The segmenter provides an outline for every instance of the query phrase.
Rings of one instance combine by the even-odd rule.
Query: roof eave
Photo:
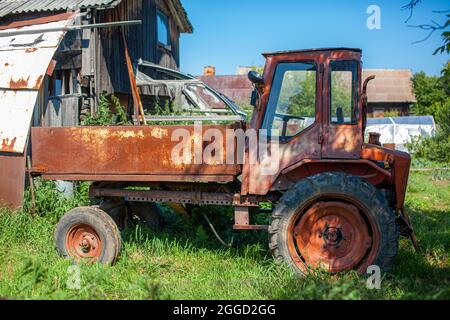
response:
[[[193,33],[193,27],[188,17],[188,15],[182,4],[179,0],[167,0],[167,3],[170,10],[178,26],[181,33]]]

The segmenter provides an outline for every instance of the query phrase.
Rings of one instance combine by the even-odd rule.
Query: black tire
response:
[[[164,221],[161,209],[158,204],[154,203],[134,202],[127,203],[120,199],[109,199],[101,203],[100,208],[110,215],[117,225],[119,230],[123,231],[129,227],[137,224],[141,224],[154,231],[159,231],[163,229]]]
[[[77,254],[72,246],[68,245],[70,235],[73,230],[79,226],[83,226],[86,228],[90,228],[95,231],[98,240],[101,245],[101,249],[96,256],[88,259],[88,262],[96,262],[104,264],[111,265],[115,263],[119,255],[122,248],[121,236],[116,224],[110,216],[98,208],[94,207],[80,207],[72,210],[65,214],[59,222],[56,227],[54,236],[56,247],[60,255],[66,258],[70,258],[76,261],[85,260],[81,256]]]
[[[151,230],[155,231],[159,231],[163,229],[164,223],[163,214],[161,209],[159,205],[155,203],[131,202],[128,207],[131,209],[131,213],[135,222],[139,223],[144,225]]]
[[[394,211],[390,207],[382,192],[370,184],[357,177],[341,173],[325,173],[309,177],[299,182],[290,190],[285,193],[273,211],[271,225],[269,229],[269,247],[275,259],[286,263],[301,276],[306,273],[294,261],[288,247],[288,229],[293,220],[296,219],[312,206],[320,201],[345,201],[359,208],[377,229],[380,236],[378,250],[371,248],[374,253],[372,257],[373,261],[362,261],[357,271],[364,273],[369,265],[377,265],[384,271],[391,271],[398,251],[398,241],[399,235]]]

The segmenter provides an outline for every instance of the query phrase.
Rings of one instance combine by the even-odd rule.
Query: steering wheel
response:
[[[306,118],[297,116],[279,113],[275,113],[275,118],[278,118],[282,120],[283,122],[282,136],[286,136],[287,132],[288,125],[289,121],[293,119],[298,120],[306,120]]]

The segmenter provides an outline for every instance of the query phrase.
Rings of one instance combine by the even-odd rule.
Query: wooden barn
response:
[[[116,95],[131,114],[136,115],[137,109],[135,78],[138,61],[144,61],[173,69],[179,69],[180,53],[180,34],[194,32],[182,3],[178,0],[0,0],[0,174],[3,178],[0,182],[0,194],[4,195],[0,201],[13,206],[22,204],[26,157],[29,150],[29,138],[30,126],[75,126],[80,124],[80,120],[86,113],[94,113],[97,109],[100,96],[105,92]],[[149,74],[153,78],[158,79],[158,74]]]
[[[33,123],[39,126],[42,118],[44,125],[71,125],[78,124],[80,114],[89,110],[94,111],[99,96],[102,92],[113,93],[119,97],[123,105],[127,106],[131,104],[130,81],[125,56],[123,33],[131,60],[134,64],[140,59],[178,70],[180,58],[180,33],[191,33],[193,29],[180,0],[56,0],[52,1],[32,0],[0,0],[0,30],[8,30],[31,26],[45,30],[52,22],[68,20],[68,25],[95,25],[113,23],[113,26],[87,28],[82,30],[75,30],[66,32],[52,60],[49,71],[43,80],[41,103]],[[114,26],[115,22],[141,21],[141,24],[126,24]],[[58,112],[61,107],[63,112]]]

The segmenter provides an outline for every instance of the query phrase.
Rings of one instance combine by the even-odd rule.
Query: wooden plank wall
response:
[[[170,68],[178,69],[179,65],[179,37],[180,33],[163,0],[125,0],[116,8],[111,10],[99,11],[96,22],[100,23],[117,21],[122,20],[143,20],[143,25],[124,27],[125,34],[131,58],[135,62],[140,58],[152,62],[157,63]],[[120,32],[118,28],[104,29],[98,31],[99,36],[96,42],[97,73],[96,73],[98,94],[104,91],[122,93],[129,93],[130,91],[127,69],[124,57],[124,52]],[[156,13],[158,7],[168,15],[171,32],[171,38],[172,48],[171,53],[163,52],[157,47]]]

